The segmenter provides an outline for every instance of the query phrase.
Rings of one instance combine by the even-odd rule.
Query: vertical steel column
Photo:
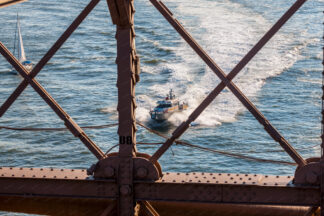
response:
[[[321,216],[324,216],[324,154],[323,156],[324,148],[324,45],[322,48],[322,56],[323,54],[322,62],[323,66],[322,79],[322,92],[323,90],[322,97],[322,111],[321,132],[321,152],[320,167],[321,171],[320,182],[321,193],[320,194],[320,204]],[[323,25],[323,36],[322,40],[324,40],[324,22]],[[323,12],[324,14],[324,11]]]
[[[118,89],[118,106],[117,108],[119,116],[119,126],[118,130],[119,138],[119,167],[117,179],[120,190],[118,202],[118,215],[123,216],[127,216],[134,215],[134,211],[135,203],[133,195],[133,159],[136,155],[136,138],[135,136],[136,130],[135,108],[136,108],[135,97],[135,89],[134,87],[136,83],[135,74],[135,63],[136,59],[135,42],[134,38],[135,36],[133,25],[134,21],[134,12],[135,12],[132,0],[117,0],[115,5],[118,9],[119,18],[117,23],[116,41],[117,39],[117,57],[116,61],[118,69],[117,87]]]

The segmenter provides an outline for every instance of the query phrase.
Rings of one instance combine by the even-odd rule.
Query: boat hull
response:
[[[151,119],[152,119],[158,122],[162,122],[168,119],[173,113],[160,113],[153,111],[151,113]]]

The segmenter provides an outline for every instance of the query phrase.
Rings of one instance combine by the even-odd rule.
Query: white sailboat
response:
[[[15,56],[16,46],[17,43],[17,55],[18,53],[17,57],[20,63],[29,71],[31,71],[33,66],[32,62],[28,60],[27,59],[25,54],[25,50],[24,49],[22,36],[20,27],[20,23],[18,14],[17,13],[17,18],[16,31],[15,36],[14,49],[14,53],[13,53]],[[18,39],[17,36],[17,32],[18,34]]]

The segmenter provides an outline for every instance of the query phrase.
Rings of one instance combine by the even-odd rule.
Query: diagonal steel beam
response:
[[[28,1],[26,0],[0,0],[0,8],[9,6],[14,4],[21,3],[25,1]]]
[[[71,132],[74,136],[78,137],[95,156],[99,159],[104,159],[105,155],[101,150],[85,133],[77,124],[59,105],[43,87],[34,79],[30,77],[27,71],[23,66],[10,52],[0,41],[0,52],[7,60],[34,89],[44,100],[53,110],[64,122],[66,126]]]
[[[246,55],[227,76],[191,36],[175,18],[169,9],[160,1],[154,0],[150,0],[151,2],[167,20],[194,50],[210,68],[222,81],[194,111],[189,117],[187,121],[182,123],[173,133],[171,138],[166,141],[153,155],[150,160],[152,163],[156,162],[173,143],[175,139],[179,138],[188,128],[191,122],[195,120],[206,108],[226,86],[230,89],[233,93],[241,102],[264,127],[270,136],[282,146],[282,147],[299,166],[306,165],[306,162],[298,153],[270,123],[244,94],[239,90],[235,84],[231,82],[231,81],[261,49],[276,33],[289,19],[307,0],[297,0],[289,9]]]
[[[91,1],[78,16],[66,30],[55,43],[38,63],[31,72],[30,75],[29,73],[30,78],[34,78],[41,70],[60,48],[64,43],[78,27],[81,23],[93,9],[98,3],[101,0],[91,0]],[[0,116],[1,118],[4,114],[9,108],[13,103],[20,95],[28,85],[28,83],[25,78],[0,108]]]

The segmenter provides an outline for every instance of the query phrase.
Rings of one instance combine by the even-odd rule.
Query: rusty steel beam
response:
[[[222,81],[194,111],[189,117],[187,121],[182,123],[173,133],[171,138],[166,141],[153,155],[150,160],[152,162],[156,162],[173,143],[178,138],[189,128],[190,123],[196,119],[216,97],[223,89],[227,86],[241,102],[264,127],[268,133],[275,141],[279,143],[282,147],[297,164],[301,166],[306,165],[306,162],[289,143],[270,123],[245,95],[239,90],[235,84],[231,81],[259,51],[276,33],[289,19],[307,0],[297,0],[289,9],[276,23],[260,40],[237,65],[227,76],[191,36],[175,18],[168,8],[160,1],[154,0],[150,0],[151,2],[157,9],[175,29],[193,49],[211,69]]]
[[[28,1],[26,0],[0,0],[0,8],[6,7],[14,4],[21,3],[25,1]]]
[[[306,216],[309,208],[302,206],[284,206],[262,205],[224,204],[196,203],[180,202],[152,201],[152,206],[159,212],[161,216],[211,216],[273,216]],[[8,197],[0,196],[0,209],[4,211],[46,215],[59,216],[76,216],[74,215],[83,216],[103,216],[102,212],[106,206],[110,207],[114,201],[101,199],[88,199],[66,198],[23,197]],[[149,216],[146,214],[140,210],[139,216]],[[112,216],[116,215],[116,212],[112,212],[107,216]]]
[[[66,30],[54,44],[48,51],[40,61],[35,66],[29,75],[31,77],[29,78],[34,78],[42,69],[47,63],[55,54],[60,48],[64,43],[78,27],[81,23],[93,9],[98,3],[101,0],[91,0],[91,1],[78,16]],[[0,116],[1,118],[4,114],[14,102],[20,95],[28,85],[28,83],[26,79],[24,79],[10,96],[4,103],[0,108]]]
[[[58,116],[60,118],[64,121],[65,126],[69,129],[74,136],[78,137],[93,154],[99,159],[101,159],[105,157],[104,153],[101,150],[85,133],[78,125],[59,105],[43,87],[38,83],[36,79],[30,77],[27,70],[24,67],[10,52],[0,41],[0,52],[7,60],[20,74],[34,89],[52,109]]]
[[[118,72],[117,78],[118,98],[118,103],[117,107],[119,124],[118,128],[119,142],[119,151],[118,155],[119,159],[117,181],[119,188],[119,196],[117,202],[118,216],[130,216],[136,214],[135,209],[135,205],[133,183],[134,169],[133,171],[134,163],[133,158],[136,157],[136,121],[135,112],[136,104],[135,100],[136,68],[136,56],[134,24],[134,11],[133,0],[119,0],[115,1],[107,0],[107,2],[113,23],[116,25],[117,55],[116,61]]]
[[[0,196],[0,207],[1,211],[12,212],[16,212],[34,214],[44,215],[59,216],[87,216],[91,215],[96,216],[103,216],[102,213],[104,213],[107,207],[107,206],[111,206],[115,201],[107,199],[101,199],[91,198],[89,199],[85,198],[79,199],[81,198],[63,197],[57,197],[35,196],[27,195],[25,196]],[[116,215],[112,213],[108,216]],[[5,215],[11,215],[10,213]]]
[[[321,201],[320,205],[321,213],[320,211],[321,216],[324,216],[324,46],[322,46],[322,63],[323,67],[322,76],[322,101],[321,107],[322,105],[322,110],[321,115],[322,113],[321,126],[321,151],[320,166],[320,170],[321,174],[320,177],[321,195]],[[323,40],[324,38],[324,31],[323,33]],[[323,12],[324,14],[324,11]],[[324,23],[323,24],[324,26]]]
[[[143,181],[138,180],[134,182],[134,200],[139,201],[182,202],[230,204],[267,205],[292,206],[317,206],[320,202],[320,187],[314,186],[292,185],[292,176],[276,176],[245,174],[211,173],[164,173],[163,178],[155,182]],[[119,186],[115,180],[89,178],[84,170],[40,168],[16,168],[2,167],[0,170],[0,196],[4,201],[6,197],[42,198],[59,198],[98,199],[117,200],[119,196]],[[5,207],[0,205],[0,211]]]

